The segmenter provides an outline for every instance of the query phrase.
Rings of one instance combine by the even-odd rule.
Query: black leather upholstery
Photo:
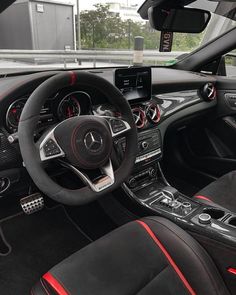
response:
[[[210,204],[215,204],[225,208],[233,212],[236,212],[236,197],[235,193],[236,189],[236,171],[233,171],[221,177],[207,186],[196,194],[195,197],[199,200],[205,203]]]
[[[205,251],[190,235],[174,224],[166,219],[155,217],[149,217],[142,220],[129,223],[119,228],[74,254],[50,270],[32,290],[32,294],[37,295],[53,294],[88,295],[124,295],[128,294],[149,295],[185,295],[189,294],[206,295],[229,295],[224,283],[211,259]]]

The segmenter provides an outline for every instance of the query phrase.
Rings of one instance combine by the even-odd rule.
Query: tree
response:
[[[82,11],[80,16],[81,26],[81,40],[82,48],[86,49],[97,48],[120,49],[132,49],[133,47],[135,36],[144,36],[144,45],[145,49],[151,49],[156,50],[159,48],[160,38],[160,32],[153,30],[148,22],[135,22],[131,20],[122,20],[119,15],[114,13],[109,10],[109,5],[96,4],[94,10],[90,10]],[[173,43],[173,51],[189,51],[199,46],[203,36],[203,34],[191,34],[175,33]]]

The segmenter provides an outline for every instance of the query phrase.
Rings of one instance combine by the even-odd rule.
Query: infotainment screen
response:
[[[151,98],[151,91],[152,87],[151,82],[151,68],[149,67],[132,67],[134,68],[117,69],[115,72],[115,84],[117,88],[121,91],[124,96],[128,101],[133,100],[147,100]]]

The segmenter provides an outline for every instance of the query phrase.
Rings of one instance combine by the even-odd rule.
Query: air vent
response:
[[[161,116],[159,107],[157,107],[159,106],[155,104],[151,104],[147,107],[146,112],[146,116],[149,121],[154,124],[157,124],[160,120]]]
[[[145,113],[142,109],[138,108],[134,108],[133,110],[132,108],[132,111],[135,123],[137,128],[140,129],[144,127],[146,119],[146,117]]]
[[[216,89],[213,83],[208,83],[205,85],[204,86],[201,91],[201,94],[204,100],[208,101],[212,101],[216,99]]]

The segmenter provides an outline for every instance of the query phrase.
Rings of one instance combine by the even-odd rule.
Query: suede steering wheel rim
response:
[[[130,106],[120,91],[113,85],[103,78],[91,73],[80,71],[72,71],[58,74],[48,79],[39,86],[31,95],[27,101],[21,115],[18,130],[20,149],[25,166],[29,174],[36,185],[43,193],[58,202],[68,205],[80,205],[88,203],[117,188],[125,181],[132,171],[135,162],[137,150],[137,132]],[[84,86],[93,87],[102,92],[107,97],[109,101],[121,113],[121,118],[105,117],[100,117],[91,115],[74,117],[66,120],[56,125],[53,129],[49,131],[36,143],[34,141],[34,132],[40,117],[40,113],[41,109],[48,97],[57,91],[70,86]],[[86,185],[80,189],[72,190],[65,188],[53,181],[43,168],[44,161],[48,161],[55,158],[63,159],[63,164],[73,171],[83,180]],[[126,147],[122,161],[117,169],[114,171],[110,157],[112,151],[113,141],[120,137],[125,137],[126,141]],[[95,182],[90,181],[85,174],[81,172],[81,169],[100,169],[102,173],[101,179]],[[53,151],[46,156],[46,148],[50,143]]]

